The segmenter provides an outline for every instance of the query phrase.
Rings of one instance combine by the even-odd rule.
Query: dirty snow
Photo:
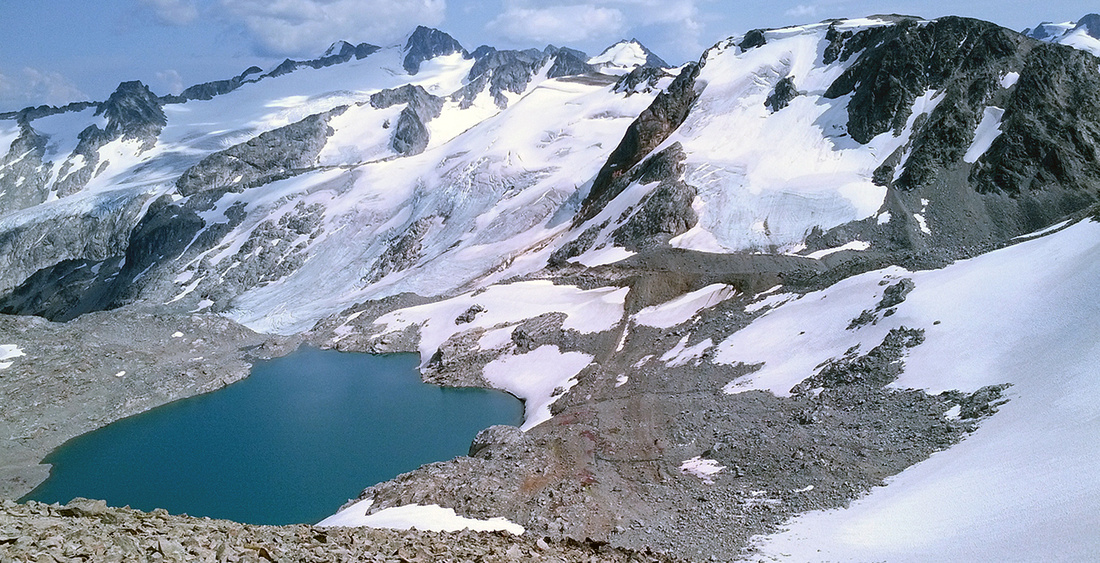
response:
[[[679,469],[686,474],[692,475],[701,479],[704,483],[713,484],[715,476],[727,467],[720,465],[717,461],[709,459],[704,459],[700,456],[696,456],[683,462]]]

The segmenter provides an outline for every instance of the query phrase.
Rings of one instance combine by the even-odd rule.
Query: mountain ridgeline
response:
[[[1028,37],[983,21],[951,17],[929,22],[895,15],[876,25],[856,29],[836,21],[815,26],[823,54],[816,67],[842,66],[844,71],[818,94],[823,102],[847,100],[842,136],[864,146],[885,133],[905,137],[872,171],[872,182],[887,189],[878,214],[835,224],[805,224],[803,241],[809,250],[837,247],[855,240],[869,242],[872,249],[920,260],[966,257],[1090,207],[1100,194],[1100,80],[1092,54]],[[635,42],[623,42],[601,59],[565,47],[511,51],[482,46],[470,53],[445,33],[420,26],[396,54],[410,79],[435,58],[453,56],[470,62],[458,88],[446,95],[413,84],[386,89],[278,128],[255,131],[255,136],[182,168],[183,156],[170,150],[126,172],[136,176],[151,169],[171,175],[169,164],[180,172],[169,195],[135,194],[136,198],[161,197],[137,222],[121,220],[110,238],[129,237],[128,243],[101,247],[77,235],[25,256],[35,229],[27,223],[0,233],[0,259],[10,266],[0,281],[4,311],[66,319],[80,313],[147,299],[169,300],[181,268],[206,268],[196,261],[218,247],[240,247],[231,237],[253,209],[243,201],[223,209],[216,204],[228,193],[243,194],[322,168],[319,158],[335,133],[330,123],[352,107],[401,110],[385,122],[390,158],[417,156],[431,146],[433,123],[449,106],[458,116],[487,94],[492,113],[532,111],[509,106],[545,79],[614,82],[617,96],[632,96],[621,84],[654,65],[641,64],[608,76],[599,72]],[[698,225],[697,190],[684,176],[683,147],[662,148],[686,121],[706,119],[713,105],[699,102],[713,79],[699,76],[720,58],[774,47],[766,29],[714,46],[698,61],[664,73],[664,88],[624,131],[585,190],[577,192],[553,214],[571,213],[572,236],[559,237],[553,262],[559,264],[600,245],[596,231],[613,232],[611,244],[631,250],[658,247]],[[98,150],[112,140],[136,140],[136,155],[147,154],[168,122],[164,108],[222,97],[300,72],[366,63],[384,54],[374,45],[338,42],[322,57],[306,62],[286,61],[267,74],[252,68],[230,80],[191,87],[178,97],[157,97],[138,83],[124,83],[108,101],[93,107],[108,125],[81,131],[76,147],[51,175],[44,134],[35,129],[35,112],[23,111],[14,118],[20,130],[0,170],[0,203],[10,213],[81,192],[106,164]],[[249,229],[247,239],[294,242],[280,251],[236,253],[234,261],[215,266],[200,285],[201,295],[226,311],[237,295],[292,275],[310,255],[309,247],[324,228],[325,206],[299,201],[292,212],[260,222],[273,228]],[[775,74],[766,104],[773,117],[796,110],[789,105],[802,94],[800,75]],[[628,208],[642,211],[591,222],[630,186],[658,181],[661,187]],[[394,232],[392,240],[403,248],[399,271],[435,258]],[[426,214],[408,221],[417,241],[433,230]],[[967,152],[992,125],[997,135],[976,159]],[[914,116],[914,102],[934,92],[935,107]],[[639,47],[638,62],[661,60]],[[83,267],[97,275],[59,275]],[[301,226],[286,231],[276,225],[288,222]],[[777,145],[773,151],[798,150]]]
[[[833,560],[912,559],[912,538],[924,533],[933,558],[1087,560],[1100,546],[1086,523],[1096,521],[1097,430],[1095,298],[1100,204],[1100,18],[1043,24],[1023,34],[972,18],[882,15],[743,33],[718,42],[692,61],[673,67],[635,40],[619,40],[595,57],[567,47],[468,50],[443,31],[420,26],[397,45],[337,42],[319,58],[278,64],[160,97],[138,82],[124,82],[108,100],[0,114],[0,319],[13,335],[0,343],[1,382],[45,381],[35,343],[16,339],[132,322],[174,336],[136,341],[134,355],[106,348],[77,371],[91,382],[111,382],[110,404],[128,405],[135,370],[156,386],[218,371],[195,356],[200,342],[217,343],[246,359],[281,354],[303,343],[351,352],[419,354],[421,378],[436,384],[501,388],[526,402],[522,427],[492,427],[479,434],[465,455],[367,487],[335,520],[346,522],[433,503],[474,519],[506,518],[534,537],[581,538],[701,560],[754,558],[755,536],[798,524],[795,559]],[[38,448],[91,419],[45,425],[33,412],[0,430]],[[850,529],[873,529],[854,547],[824,522]],[[77,385],[61,400],[78,401],[106,387]],[[210,319],[245,335],[222,342]],[[166,338],[180,351],[171,363],[160,359]],[[74,373],[65,357],[51,373]]]

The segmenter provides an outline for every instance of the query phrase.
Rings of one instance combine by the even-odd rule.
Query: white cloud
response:
[[[76,87],[69,79],[57,72],[45,71],[25,66],[16,78],[0,74],[0,107],[10,110],[21,109],[28,106],[46,104],[58,106],[71,102],[88,100],[88,96]]]
[[[499,15],[485,26],[488,31],[517,46],[537,46],[542,42],[591,49],[599,49],[616,40],[634,36],[649,38],[649,47],[672,58],[682,57],[694,58],[702,49],[699,40],[704,26],[698,5],[712,0],[551,0],[547,1],[521,0],[502,0]]]
[[[158,87],[155,91],[173,94],[179,94],[184,89],[182,77],[179,72],[173,69],[163,71],[157,72],[155,76],[158,82]]]
[[[818,7],[814,5],[800,4],[784,12],[786,16],[799,18],[806,17],[812,18],[817,16],[818,12]]]
[[[515,7],[509,9],[487,24],[488,28],[511,40],[539,43],[549,42],[564,43],[583,41],[596,37],[616,37],[625,30],[623,13],[615,8],[603,8],[588,4],[578,4],[537,8]]]
[[[160,22],[169,25],[175,25],[179,26],[186,25],[194,21],[198,16],[198,11],[194,0],[140,0],[141,3],[149,7]]]
[[[306,57],[319,55],[322,50],[336,40],[382,44],[394,41],[410,32],[418,25],[434,26],[442,22],[447,8],[444,0],[220,0],[227,18],[232,22],[241,24],[260,52],[265,55]]]

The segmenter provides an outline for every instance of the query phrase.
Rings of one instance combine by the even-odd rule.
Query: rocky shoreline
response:
[[[247,377],[253,361],[284,355],[297,347],[298,340],[257,333],[217,315],[187,315],[156,313],[129,307],[109,312],[91,313],[66,323],[54,323],[38,317],[0,315],[0,344],[17,346],[21,355],[8,360],[11,365],[0,371],[0,395],[6,408],[0,410],[0,435],[11,439],[0,440],[0,498],[16,499],[26,495],[49,476],[49,466],[40,462],[45,456],[69,439],[172,401],[212,391]]]

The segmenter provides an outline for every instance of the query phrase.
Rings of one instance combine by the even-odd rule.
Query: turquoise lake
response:
[[[162,507],[171,512],[258,524],[314,523],[330,515],[364,488],[429,463],[467,454],[470,442],[480,430],[495,424],[521,424],[524,404],[507,393],[492,390],[443,388],[420,382],[417,354],[373,356],[303,348],[285,357],[256,364],[249,378],[212,393],[170,403],[70,440],[44,460],[53,465],[50,478],[21,500],[65,503],[77,496],[106,500],[109,505],[149,510]]]

